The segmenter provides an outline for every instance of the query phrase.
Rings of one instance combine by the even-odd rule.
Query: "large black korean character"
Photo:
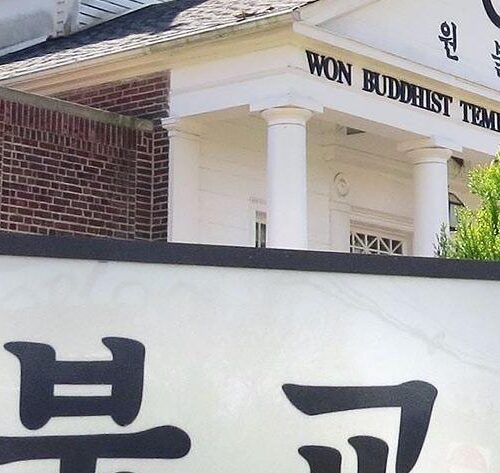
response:
[[[455,61],[459,61],[459,58],[456,54],[458,46],[457,33],[457,25],[453,22],[449,23],[447,22],[443,22],[440,28],[441,34],[437,37],[444,45],[447,57],[447,58]]]
[[[498,77],[500,77],[500,43],[499,41],[495,41],[495,51],[491,56],[494,61],[495,67],[496,72]]]
[[[133,340],[118,338],[103,338],[103,344],[112,352],[113,361],[68,362],[56,360],[56,353],[52,347],[44,344],[17,342],[5,344],[5,348],[19,359],[21,366],[21,389],[20,412],[22,424],[29,429],[40,429],[53,417],[80,416],[97,416],[110,415],[119,426],[130,425],[138,415],[142,400],[145,351],[143,344]],[[54,385],[112,385],[111,396],[93,397],[54,396]]]
[[[500,14],[497,10],[493,3],[493,0],[483,0],[483,4],[487,14],[489,18],[493,24],[500,28]]]
[[[5,348],[19,359],[21,366],[20,412],[22,422],[28,429],[40,429],[53,417],[110,415],[120,426],[130,425],[138,415],[142,401],[145,353],[144,345],[136,341],[120,338],[104,338],[103,342],[113,355],[113,360],[82,362],[56,361],[55,350],[48,345],[24,342],[6,343]],[[30,460],[60,459],[60,473],[95,473],[98,459],[179,459],[188,454],[191,444],[189,436],[179,428],[171,426],[162,426],[147,431],[129,434],[65,436],[22,437],[0,437],[0,465]],[[111,395],[90,397],[62,396],[53,395],[56,385],[111,385]]]
[[[163,426],[143,432],[128,434],[100,435],[20,437],[0,437],[0,465],[35,460],[60,460],[60,473],[95,473],[98,459],[176,459],[184,457],[190,451],[190,440],[188,435],[180,429],[170,426]]]
[[[398,449],[396,460],[396,473],[409,473],[417,462],[424,444],[428,430],[438,389],[429,384],[421,381],[414,381],[395,386],[371,387],[317,387],[293,385],[283,385],[284,392],[292,404],[303,413],[311,416],[346,411],[373,408],[401,407],[401,414]],[[348,439],[350,444],[355,449],[358,459],[358,473],[385,473],[389,450],[387,445],[382,439],[366,436],[359,436]],[[304,446],[299,449],[299,453],[308,463],[312,473],[340,473],[342,458],[339,450],[321,446]]]

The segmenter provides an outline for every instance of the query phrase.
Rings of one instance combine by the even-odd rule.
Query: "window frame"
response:
[[[411,236],[405,232],[372,225],[364,225],[357,223],[352,223],[350,228],[349,251],[352,254],[363,254],[385,256],[409,256],[411,251]],[[353,251],[352,237],[356,234],[370,236],[382,240],[389,240],[401,243],[401,254],[386,252],[369,252],[365,253],[361,252],[355,253]]]

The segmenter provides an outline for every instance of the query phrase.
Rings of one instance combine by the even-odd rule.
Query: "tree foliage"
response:
[[[494,160],[488,165],[478,167],[471,171],[468,184],[470,191],[480,199],[479,208],[473,209],[466,207],[457,211],[457,230],[453,236],[449,236],[444,229],[441,233],[437,250],[438,256],[449,258],[484,260],[500,260],[500,151]]]

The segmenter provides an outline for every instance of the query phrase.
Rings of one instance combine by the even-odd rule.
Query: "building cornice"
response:
[[[116,126],[145,131],[153,131],[153,124],[150,120],[121,115],[116,113],[97,109],[53,98],[46,97],[7,88],[0,87],[0,99],[16,103],[34,106],[46,110],[70,114],[71,116],[89,119]]]

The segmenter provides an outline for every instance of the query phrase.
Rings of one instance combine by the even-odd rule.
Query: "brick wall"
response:
[[[58,94],[58,98],[71,102],[125,115],[153,119],[161,118],[168,115],[168,105],[170,81],[168,72],[163,72],[122,81],[106,83],[91,87],[78,89]]]
[[[154,219],[154,192],[147,188],[156,171],[151,155],[165,151],[165,143],[156,136],[151,122],[95,110],[58,101],[0,88],[0,231],[46,234],[71,234],[117,238],[151,238],[157,232]]]
[[[160,119],[168,116],[170,77],[168,71],[117,82],[106,83],[96,86],[69,91],[58,95],[58,98],[71,102],[128,116],[137,117],[152,120],[154,131],[149,139],[139,145],[139,153],[137,163],[137,188],[136,211],[137,238],[156,240],[167,239],[168,195],[168,134],[161,126]]]

